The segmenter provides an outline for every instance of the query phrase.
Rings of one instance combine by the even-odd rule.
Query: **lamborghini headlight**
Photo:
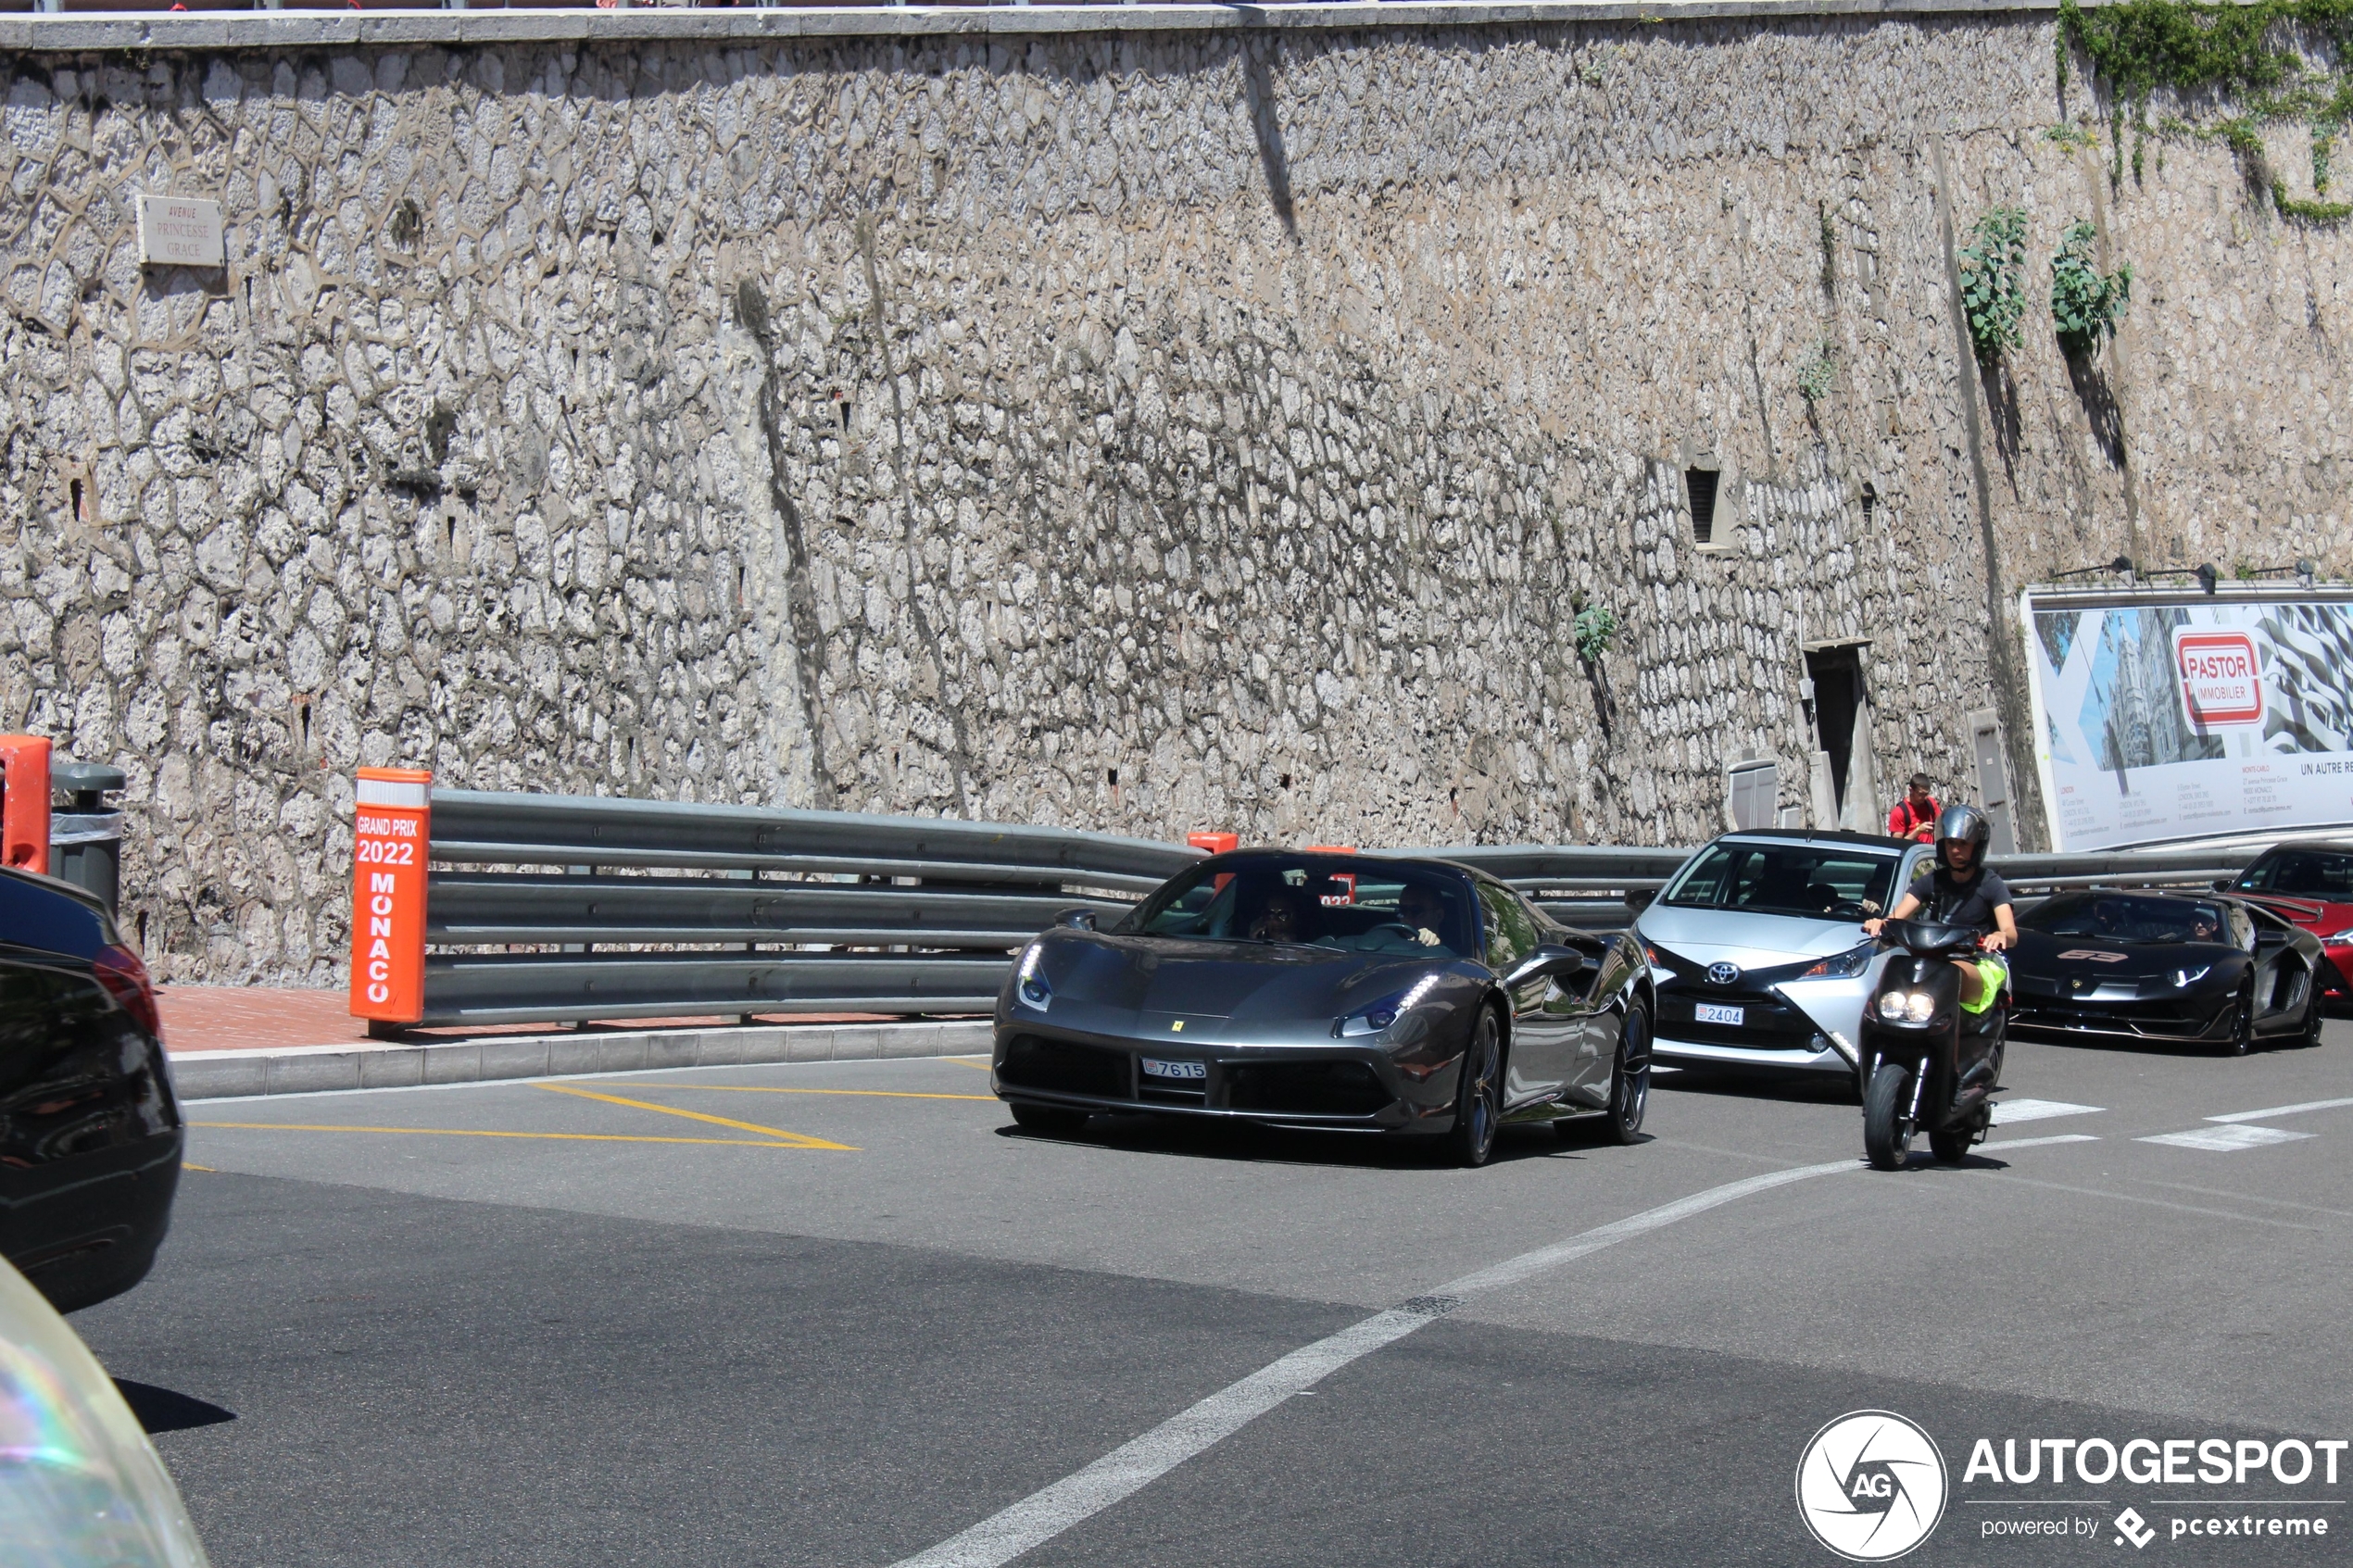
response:
[[[2185,988],[2206,976],[2211,970],[2211,965],[2178,968],[2171,972],[2171,980],[2176,988]]]
[[[1052,997],[1052,987],[1039,971],[1042,943],[1033,942],[1025,952],[1017,971],[1015,995],[1020,1002],[1041,1012],[1049,1010]]]

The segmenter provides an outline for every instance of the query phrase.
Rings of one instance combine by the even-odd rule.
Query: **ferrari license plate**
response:
[[[1144,1058],[1140,1060],[1144,1076],[1169,1080],[1198,1081],[1206,1079],[1206,1064],[1200,1061],[1176,1060]]]
[[[1744,1022],[1744,1007],[1700,1003],[1695,1005],[1695,1020],[1698,1023],[1740,1026]]]

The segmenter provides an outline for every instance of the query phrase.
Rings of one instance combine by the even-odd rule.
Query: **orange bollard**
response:
[[[357,773],[349,1010],[353,1016],[389,1024],[415,1023],[422,1019],[431,783],[430,771],[362,768]]]
[[[0,734],[0,861],[13,868],[48,874],[49,863],[52,739],[44,736]]]
[[[1239,847],[1239,835],[1233,833],[1216,832],[1198,832],[1188,834],[1187,841],[1189,846],[1203,849],[1213,855],[1229,852]]]
[[[1344,906],[1353,904],[1357,879],[1352,872],[1333,875],[1329,880],[1345,887],[1347,891],[1344,896],[1337,897],[1326,896],[1320,900],[1328,905]],[[1304,853],[1355,854],[1355,847],[1347,846],[1319,845],[1305,847]]]

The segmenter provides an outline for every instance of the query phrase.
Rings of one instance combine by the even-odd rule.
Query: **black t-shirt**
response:
[[[1988,868],[1982,870],[1966,883],[1957,880],[1942,865],[1912,883],[1907,893],[1920,901],[1921,907],[1914,918],[1927,922],[1951,924],[1989,931],[1995,927],[1994,909],[2012,904],[2012,897],[2005,882]]]

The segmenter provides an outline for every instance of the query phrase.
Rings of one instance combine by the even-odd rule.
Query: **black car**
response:
[[[1635,1141],[1647,1102],[1652,1002],[1646,968],[1631,938],[1596,936],[1560,926],[1505,884],[1450,861],[1252,849],[1210,858],[1170,880],[1106,933],[1083,913],[1026,946],[996,1006],[992,1085],[1026,1129],[1069,1135],[1092,1112],[1150,1112],[1302,1128],[1446,1137],[1463,1163],[1482,1164],[1491,1154],[1499,1123],[1604,1117],[1621,1142]]]
[[[2242,1055],[2261,1038],[2288,1038],[2317,1045],[2322,1021],[2319,977],[2326,961],[2317,938],[2259,906],[2235,897],[2092,890],[2052,897],[2019,918],[2021,937],[2012,960],[2016,1029],[2071,1035],[2208,1044]]]
[[[182,1156],[183,1126],[170,1084],[154,988],[139,957],[123,943],[103,904],[77,887],[42,876],[0,867],[0,1252],[63,1312],[128,1291],[145,1275],[167,1229]]]

